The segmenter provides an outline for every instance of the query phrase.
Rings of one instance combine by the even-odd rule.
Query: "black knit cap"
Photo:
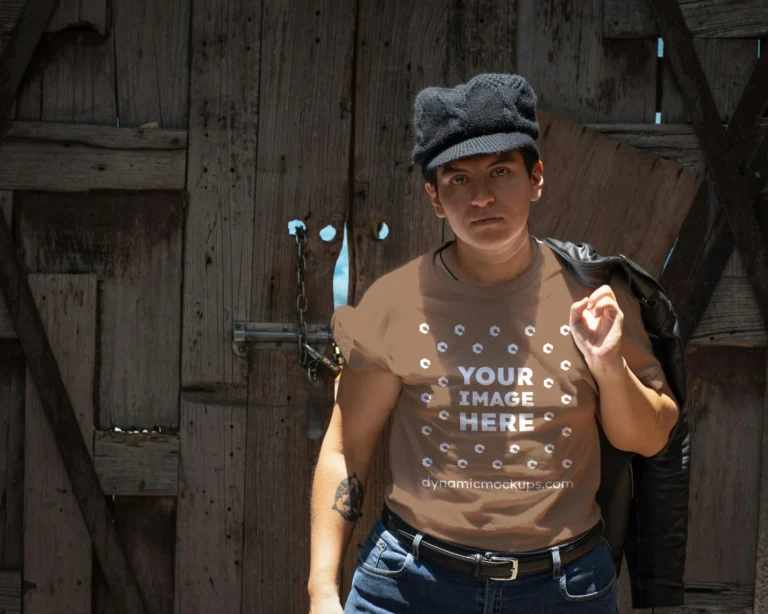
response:
[[[423,89],[417,94],[414,104],[414,130],[416,141],[412,153],[412,161],[420,165],[424,178],[429,180],[440,166],[464,157],[482,154],[499,153],[516,149],[530,149],[539,157],[537,142],[539,127],[536,115],[536,97],[532,88],[522,76],[514,74],[483,73],[477,75],[467,82],[451,88],[431,87]]]

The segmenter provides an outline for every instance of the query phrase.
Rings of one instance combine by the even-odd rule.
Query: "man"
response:
[[[333,414],[318,461],[312,499],[312,546],[309,588],[313,613],[340,612],[337,581],[340,564],[361,509],[371,460],[387,418],[393,416],[389,453],[392,478],[386,490],[382,514],[363,545],[344,612],[462,612],[509,611],[617,613],[615,568],[595,495],[600,483],[600,450],[597,421],[613,447],[651,457],[665,446],[680,411],[644,327],[638,302],[620,277],[598,288],[585,287],[568,274],[549,246],[528,233],[530,203],[539,201],[545,180],[537,145],[536,97],[520,75],[482,74],[454,88],[425,88],[415,99],[413,160],[420,165],[436,216],[446,219],[457,237],[375,280],[356,307],[337,308],[330,325],[345,361]]]

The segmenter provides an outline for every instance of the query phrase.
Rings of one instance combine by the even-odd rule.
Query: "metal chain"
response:
[[[335,358],[329,359],[310,346],[308,342],[307,327],[304,316],[308,303],[304,278],[306,267],[306,259],[304,253],[304,248],[306,244],[306,234],[303,227],[297,225],[295,232],[297,247],[297,280],[299,292],[296,303],[298,314],[297,338],[299,349],[299,362],[306,370],[308,379],[311,384],[316,383],[318,365],[326,367],[336,375],[340,367],[339,361]]]
[[[306,244],[306,235],[304,229],[300,226],[295,227],[295,235],[297,247],[297,280],[299,292],[297,299],[298,322],[297,338],[299,349],[299,363],[307,369],[307,376],[310,383],[315,383],[317,370],[318,360],[310,358],[306,349],[307,341],[307,328],[304,313],[306,311],[308,302],[304,280],[304,276],[306,268],[306,260],[304,254],[304,248]]]

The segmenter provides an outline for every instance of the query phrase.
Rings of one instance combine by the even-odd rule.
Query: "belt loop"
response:
[[[475,568],[473,574],[474,577],[477,578],[480,576],[480,569],[481,565],[482,555],[478,553],[477,552],[474,556],[475,562]]]
[[[417,533],[413,539],[412,546],[412,552],[415,559],[419,561],[419,546],[423,536],[421,533]]]
[[[561,562],[559,548],[558,546],[555,546],[550,549],[552,555],[553,563],[553,578],[558,579],[560,576],[561,566]]]

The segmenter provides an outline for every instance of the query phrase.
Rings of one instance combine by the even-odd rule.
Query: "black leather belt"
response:
[[[518,575],[540,572],[552,569],[552,556],[549,548],[519,553],[510,552],[501,557],[490,552],[474,548],[454,545],[422,533],[423,537],[417,543],[415,549],[413,544],[415,535],[420,532],[390,510],[385,503],[382,512],[382,521],[384,525],[406,549],[414,553],[414,558],[431,560],[457,570],[470,573],[475,577],[484,577],[497,580],[514,580]],[[603,532],[603,518],[593,528],[569,541],[558,544],[562,566],[595,548],[599,542]]]

